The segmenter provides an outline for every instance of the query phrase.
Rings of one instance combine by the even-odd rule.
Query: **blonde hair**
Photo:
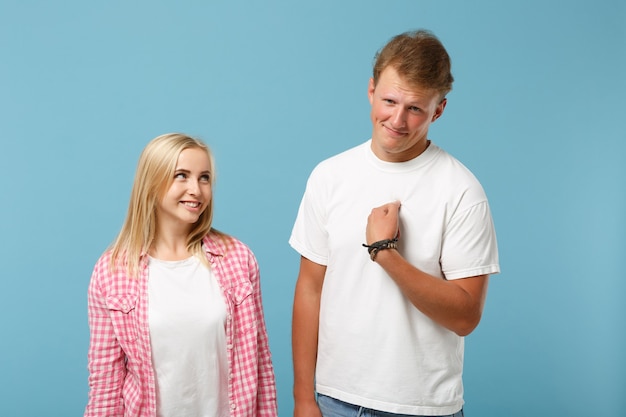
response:
[[[174,180],[174,174],[179,156],[184,149],[199,149],[206,152],[210,162],[210,183],[213,188],[215,176],[215,166],[213,156],[207,145],[202,141],[180,133],[170,133],[156,137],[148,143],[140,155],[132,188],[127,215],[120,232],[111,247],[111,266],[113,270],[120,268],[125,268],[131,277],[137,277],[141,258],[150,248],[155,237],[157,220],[156,215],[157,205]],[[198,257],[206,264],[208,263],[201,245],[203,239],[208,233],[213,232],[222,237],[226,235],[212,228],[213,210],[213,203],[212,198],[208,205],[192,228],[187,238],[187,248],[189,252]]]

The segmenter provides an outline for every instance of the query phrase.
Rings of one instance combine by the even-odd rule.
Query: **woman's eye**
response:
[[[210,182],[210,176],[208,175],[202,175],[200,178],[201,181],[206,182]]]
[[[184,179],[186,178],[186,174],[184,173],[176,173],[175,175],[175,179]]]

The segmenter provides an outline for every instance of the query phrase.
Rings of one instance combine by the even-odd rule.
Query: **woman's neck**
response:
[[[157,259],[169,261],[183,260],[188,258],[192,255],[187,247],[187,234],[157,234],[150,248],[149,255]]]

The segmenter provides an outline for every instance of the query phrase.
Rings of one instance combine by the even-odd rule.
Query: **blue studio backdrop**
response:
[[[244,240],[256,254],[261,267],[265,311],[276,373],[280,416],[292,415],[290,325],[292,298],[300,258],[287,242],[308,174],[318,161],[369,139],[371,129],[366,91],[374,54],[392,35],[415,28],[429,28],[444,42],[452,58],[455,81],[444,116],[432,126],[430,138],[465,163],[481,181],[489,197],[498,234],[502,273],[492,278],[482,323],[466,340],[466,416],[626,415],[626,281],[624,277],[626,238],[626,131],[624,124],[626,85],[626,3],[618,0],[559,1],[364,0],[322,1],[24,1],[0,0],[0,184],[0,335],[0,417],[62,417],[82,415],[87,398],[87,286],[94,263],[117,233],[124,218],[137,159],[146,142],[160,134],[179,130],[208,141],[216,156],[215,226]]]

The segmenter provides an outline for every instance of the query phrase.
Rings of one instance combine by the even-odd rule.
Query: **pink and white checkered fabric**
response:
[[[106,252],[97,262],[92,275],[88,293],[88,313],[91,339],[88,356],[90,394],[84,417],[156,417],[156,389],[152,365],[148,321],[148,262],[142,262],[139,279],[129,278],[125,271],[110,271],[110,252]],[[234,238],[228,238],[228,245],[218,237],[209,234],[203,241],[207,256],[224,294],[228,310],[226,331],[229,366],[228,392],[232,417],[277,417],[275,381],[262,305],[259,270],[255,257],[246,245]]]

